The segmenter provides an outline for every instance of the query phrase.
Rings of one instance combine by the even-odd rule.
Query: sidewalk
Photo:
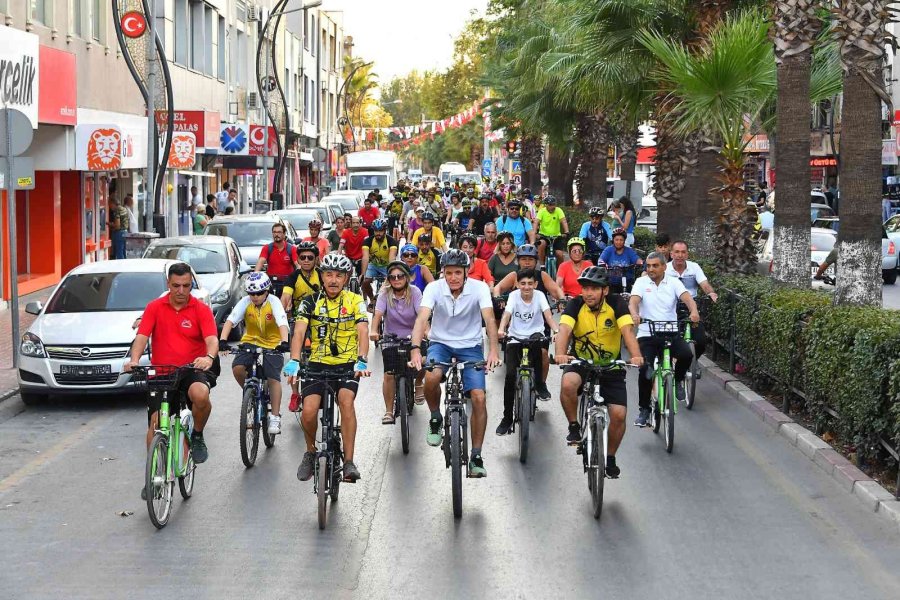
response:
[[[11,318],[12,314],[10,310],[0,310],[0,402],[18,391],[16,370],[12,368],[13,352],[12,327]],[[50,287],[19,298],[20,330],[20,336],[34,320],[36,316],[25,313],[25,307],[28,302],[39,301],[45,304],[54,288]]]

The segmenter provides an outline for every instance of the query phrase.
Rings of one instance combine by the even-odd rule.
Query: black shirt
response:
[[[476,235],[480,236],[484,235],[484,228],[486,224],[494,222],[498,217],[499,215],[496,209],[490,207],[485,211],[482,210],[480,206],[478,206],[471,212],[474,220],[473,224],[473,228]]]

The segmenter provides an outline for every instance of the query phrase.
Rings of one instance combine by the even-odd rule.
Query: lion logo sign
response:
[[[195,162],[196,143],[194,134],[187,132],[177,132],[173,134],[172,144],[168,159],[168,168],[185,169],[193,167]]]
[[[121,132],[115,129],[97,129],[90,136],[87,147],[87,166],[90,171],[110,171],[119,169],[121,165]]]

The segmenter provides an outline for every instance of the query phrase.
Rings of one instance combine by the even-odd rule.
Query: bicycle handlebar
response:
[[[488,363],[484,360],[479,361],[455,361],[448,363],[444,363],[432,361],[422,368],[432,372],[435,368],[442,367],[463,369],[466,366],[473,366],[477,371],[485,368]]]
[[[626,361],[619,359],[607,364],[596,364],[589,360],[577,358],[573,358],[570,362],[559,366],[560,368],[564,368],[569,365],[582,366],[594,371],[603,372],[622,369],[620,368],[639,368],[635,365],[633,365]]]
[[[519,338],[507,335],[506,338],[507,344],[514,344],[522,345],[539,344],[550,340],[551,338],[547,336],[543,335],[533,337],[525,338]]]

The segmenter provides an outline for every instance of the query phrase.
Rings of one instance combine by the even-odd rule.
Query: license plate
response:
[[[60,365],[60,374],[75,377],[91,377],[101,375],[107,375],[111,374],[111,365],[107,364],[101,365]]]

